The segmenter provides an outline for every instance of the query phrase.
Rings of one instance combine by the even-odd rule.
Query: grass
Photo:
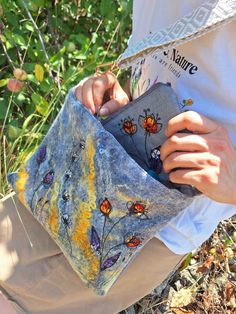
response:
[[[36,0],[32,3],[31,1],[19,0],[18,2],[2,0],[0,8],[0,118],[0,196],[4,196],[11,191],[6,179],[7,173],[18,170],[34,152],[50,127],[60,109],[68,90],[82,79],[93,74],[99,64],[114,61],[125,47],[130,31],[130,23],[131,1],[123,2],[115,1],[111,9],[108,1],[104,0],[90,4],[85,1],[59,1]],[[17,92],[10,92],[7,84],[14,78],[14,69],[24,70],[27,74],[27,79],[21,82],[25,86]],[[126,74],[116,69],[115,73],[122,82]],[[36,66],[40,69],[41,73],[36,73]]]

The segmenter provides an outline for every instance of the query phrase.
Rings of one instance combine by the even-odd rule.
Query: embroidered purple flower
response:
[[[37,153],[37,155],[36,159],[38,164],[42,163],[46,158],[46,146],[41,146],[43,147],[40,147]]]
[[[121,254],[121,252],[118,253],[113,256],[108,258],[102,263],[100,268],[101,270],[102,271],[103,271],[108,268],[112,267],[117,261],[119,258]]]
[[[101,247],[100,239],[96,230],[94,226],[92,226],[91,231],[91,236],[90,240],[91,246],[95,251],[100,251]]]
[[[54,171],[52,170],[47,173],[46,174],[43,179],[43,184],[46,186],[50,186],[52,184],[54,177]]]

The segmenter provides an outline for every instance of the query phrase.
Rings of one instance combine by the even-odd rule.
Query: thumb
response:
[[[102,116],[107,116],[115,112],[124,105],[127,103],[123,104],[121,104],[118,100],[112,99],[111,99],[102,106],[99,111],[99,115]]]
[[[218,126],[214,121],[209,119],[205,116],[193,111],[186,111],[188,112],[183,112],[169,120],[167,127],[165,131],[165,136],[169,137],[178,132],[180,132],[186,129],[194,133],[199,134],[207,134],[212,132],[216,130]]]
[[[119,84],[118,80],[114,85],[111,97],[111,99],[105,103],[104,103],[99,112],[100,115],[102,116],[106,116],[112,114],[118,110],[122,107],[126,105],[129,101],[129,97],[121,87]]]

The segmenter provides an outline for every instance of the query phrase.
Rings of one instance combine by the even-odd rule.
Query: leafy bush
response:
[[[0,119],[1,163],[0,192],[3,196],[7,192],[6,173],[17,169],[23,160],[29,157],[35,149],[49,128],[60,108],[65,95],[70,87],[78,83],[80,79],[93,74],[98,64],[114,61],[125,48],[130,34],[130,26],[131,0],[117,0],[113,1],[105,0],[95,1],[77,0],[31,0],[0,0]]]

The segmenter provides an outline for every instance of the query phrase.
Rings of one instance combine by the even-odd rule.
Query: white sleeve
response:
[[[163,241],[170,250],[177,254],[186,254],[196,249],[205,241],[210,237],[216,228],[220,221],[227,219],[236,214],[236,206],[228,204],[216,202],[203,195],[195,197],[194,201],[182,212],[171,220],[160,232],[156,234],[156,237]]]

